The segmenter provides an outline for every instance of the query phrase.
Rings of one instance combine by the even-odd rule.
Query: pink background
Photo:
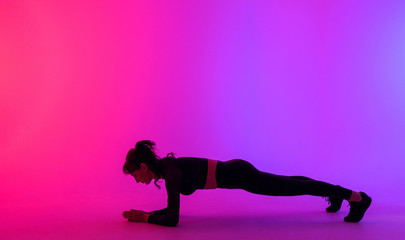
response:
[[[116,209],[117,215],[128,208],[154,210],[166,206],[164,183],[160,191],[152,185],[143,186],[121,172],[126,153],[139,140],[150,139],[156,142],[161,157],[172,151],[179,157],[186,156],[205,157],[224,161],[236,158],[246,159],[262,171],[288,175],[303,175],[368,193],[377,201],[404,201],[405,117],[405,1],[129,1],[20,1],[2,0],[0,5],[0,209],[4,214],[41,207],[66,206],[73,208],[95,204]],[[210,194],[230,194],[227,190],[209,190]]]

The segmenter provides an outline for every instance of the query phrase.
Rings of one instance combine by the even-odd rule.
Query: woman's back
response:
[[[182,157],[176,158],[166,157],[159,160],[159,168],[167,184],[167,177],[171,175],[169,172],[176,168],[180,169],[181,172],[180,193],[184,195],[189,195],[198,189],[203,189],[205,185],[206,181],[207,174],[208,168],[208,158],[186,157]]]

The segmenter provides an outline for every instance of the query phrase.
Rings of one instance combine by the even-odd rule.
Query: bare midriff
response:
[[[208,159],[208,167],[206,183],[204,187],[204,189],[213,189],[217,188],[216,175],[216,169],[217,163],[218,161],[210,159]]]

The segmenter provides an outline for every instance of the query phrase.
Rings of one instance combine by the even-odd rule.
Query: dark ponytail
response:
[[[161,170],[158,167],[158,161],[162,159],[155,153],[155,143],[149,140],[143,140],[136,143],[135,148],[131,148],[128,152],[126,156],[126,161],[123,167],[124,174],[129,174],[136,170],[140,168],[140,163],[145,163],[148,167],[157,177],[155,181],[155,185],[160,189],[161,187],[156,183],[162,176]],[[171,154],[171,158],[175,158],[174,157],[173,153],[170,153],[166,156],[169,157],[169,154]]]

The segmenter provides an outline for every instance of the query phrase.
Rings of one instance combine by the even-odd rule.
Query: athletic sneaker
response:
[[[344,221],[349,222],[359,222],[363,217],[366,211],[369,207],[372,201],[371,197],[370,197],[366,194],[364,192],[360,192],[362,199],[360,202],[349,202],[350,206],[350,211],[348,215],[344,219]]]
[[[327,208],[326,209],[327,212],[333,213],[339,211],[341,207],[343,200],[343,198],[335,197],[326,197],[326,199],[324,199],[330,203],[330,206]]]

